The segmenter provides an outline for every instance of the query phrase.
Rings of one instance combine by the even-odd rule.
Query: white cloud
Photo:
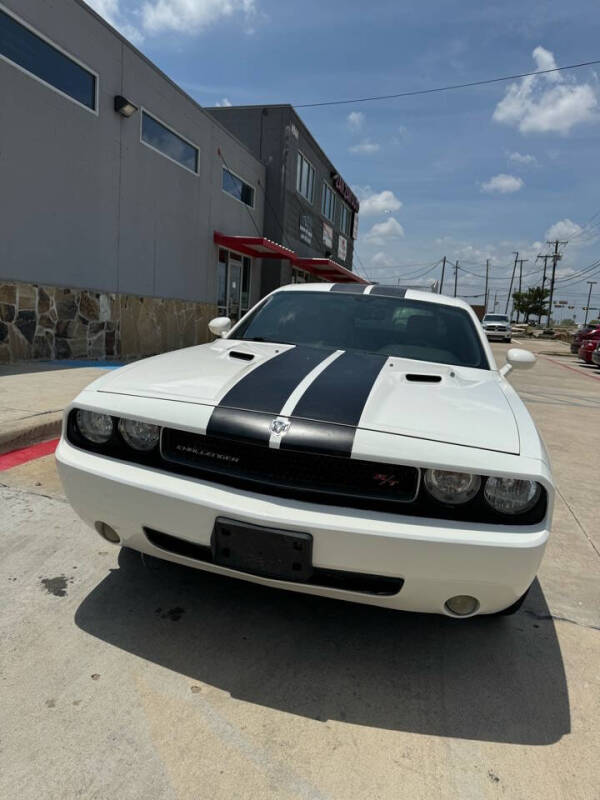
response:
[[[567,218],[566,218],[557,222],[546,231],[545,236],[546,240],[551,241],[558,239],[560,241],[567,241],[579,235],[583,232],[583,228],[578,224]]]
[[[172,31],[184,33],[194,33],[206,29],[221,19],[238,15],[250,18],[256,11],[254,0],[148,0],[141,6],[141,13],[143,28],[149,33],[159,33],[165,31]]]
[[[366,154],[374,154],[380,150],[380,145],[368,139],[365,139],[360,143],[349,148],[349,151],[353,153]]]
[[[365,114],[361,112],[357,112],[353,111],[348,114],[347,119],[347,123],[350,128],[355,131],[361,130],[364,124],[365,120]]]
[[[394,259],[387,255],[383,251],[379,251],[369,260],[373,266],[380,266],[389,267],[394,265],[395,263]]]
[[[374,224],[365,237],[370,244],[374,244],[382,247],[387,241],[404,237],[404,230],[401,224],[393,217],[389,217],[386,221]]]
[[[588,83],[577,84],[575,78],[565,77],[559,71],[543,75],[529,76],[510,84],[503,99],[497,104],[492,117],[494,121],[517,127],[521,133],[542,132],[552,132],[567,134],[574,125],[598,120],[598,98],[592,85]],[[532,53],[537,70],[552,69],[557,66],[553,54],[539,45]]]
[[[252,32],[251,20],[255,17],[257,12],[255,0],[137,0],[129,6],[130,19],[135,21],[135,25],[128,21],[119,0],[87,0],[93,9],[135,44],[143,40],[144,34],[157,35],[166,32],[188,33],[193,34],[204,30],[223,19],[242,16],[247,26],[247,32]]]
[[[384,190],[378,193],[373,192],[371,187],[356,187],[357,195],[360,201],[360,213],[364,216],[372,216],[380,214],[387,214],[398,210],[402,207],[402,203],[394,194],[391,190]]]
[[[501,173],[491,178],[486,182],[481,185],[481,191],[488,193],[498,193],[502,194],[511,193],[518,191],[524,186],[524,181],[519,177]]]
[[[513,152],[508,155],[508,160],[513,163],[524,165],[535,165],[538,163],[536,157],[530,154],[522,154],[518,152]]]
[[[124,18],[120,8],[119,0],[87,0],[88,4],[101,16],[124,36],[134,44],[140,44],[144,38],[142,32],[135,26],[127,22]]]
[[[231,107],[232,105],[231,101],[227,97],[223,97],[221,100],[216,102],[216,107]]]

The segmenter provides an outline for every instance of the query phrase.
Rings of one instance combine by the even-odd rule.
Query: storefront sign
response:
[[[332,173],[332,180],[336,190],[350,206],[355,212],[359,212],[359,201],[350,188],[341,177],[338,173]]]
[[[355,212],[353,216],[352,235],[352,239],[355,240],[358,238],[358,224],[359,216],[357,212]]]
[[[299,230],[299,236],[300,240],[308,244],[312,244],[312,218],[310,215],[302,214],[300,215]]]
[[[327,223],[323,223],[323,242],[326,248],[333,249],[333,228],[329,225]]]
[[[340,235],[338,238],[338,256],[342,261],[346,261],[347,255],[347,239]]]

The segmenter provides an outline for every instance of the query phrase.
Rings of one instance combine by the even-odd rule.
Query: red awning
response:
[[[298,258],[294,251],[269,239],[262,237],[227,235],[214,231],[214,243],[252,257],[263,258],[286,259],[291,261],[293,265],[325,281],[338,282],[357,282],[367,284],[367,281],[331,259],[323,258]]]
[[[295,252],[269,239],[263,237],[243,236],[235,236],[227,235],[214,231],[214,243],[245,254],[253,257],[262,258],[269,258],[288,259],[292,261],[295,259]]]
[[[293,260],[295,266],[308,272],[326,281],[337,282],[357,282],[366,284],[369,282],[331,259],[319,258],[297,258]]]

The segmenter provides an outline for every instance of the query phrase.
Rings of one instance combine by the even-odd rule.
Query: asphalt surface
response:
[[[600,371],[578,365],[561,344],[527,343],[541,355],[534,370],[511,374],[511,380],[527,404],[550,450],[559,490],[553,534],[538,579],[520,612],[515,617],[457,622],[439,617],[404,614],[267,589],[198,572],[110,547],[76,518],[62,495],[51,455],[0,473],[0,659],[0,797],[26,799],[53,798],[218,800],[277,798],[332,800],[419,798],[528,798],[597,800],[600,796],[600,537],[596,462],[600,451]],[[500,355],[508,346],[493,345]]]

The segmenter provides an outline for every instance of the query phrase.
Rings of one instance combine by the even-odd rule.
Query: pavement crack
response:
[[[530,610],[525,610],[525,613],[529,616],[541,621],[563,621],[583,628],[600,631],[600,626],[596,625],[583,623],[566,617],[550,614],[539,614]]]
[[[571,514],[576,523],[598,557],[600,558],[600,552],[594,542],[588,534],[584,526],[580,521],[572,507],[566,499],[558,487],[556,485],[556,491],[563,501]]]

